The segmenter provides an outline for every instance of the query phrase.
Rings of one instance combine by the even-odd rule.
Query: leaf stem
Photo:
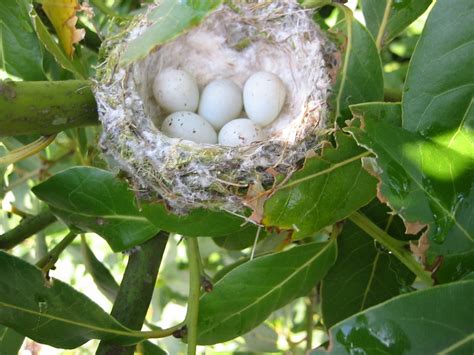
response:
[[[349,218],[351,221],[368,234],[392,253],[410,270],[416,275],[425,283],[431,286],[433,282],[429,273],[425,271],[421,265],[415,260],[410,252],[405,249],[405,242],[397,240],[392,237],[376,225],[368,218],[360,212],[354,212]]]
[[[22,242],[45,228],[51,224],[56,221],[56,219],[49,209],[47,209],[39,213],[38,215],[26,218],[21,221],[19,225],[7,232],[0,236],[0,249],[8,250],[14,247]]]
[[[109,8],[102,0],[91,0],[90,3],[104,14],[107,15],[111,17],[115,17],[120,16],[114,12],[113,9]]]
[[[36,263],[36,266],[42,269],[46,273],[52,268],[59,258],[60,254],[70,245],[75,238],[76,238],[77,234],[73,232],[69,232],[57,245],[42,258]]]
[[[387,1],[384,13],[377,36],[376,41],[376,46],[378,51],[380,52],[382,47],[386,28],[388,23],[388,21],[391,11],[392,5],[392,1],[394,0],[385,0]]]
[[[195,355],[196,353],[198,331],[197,326],[199,310],[199,303],[201,279],[200,268],[200,255],[198,242],[197,238],[187,238],[187,249],[190,271],[189,295],[188,298],[188,309],[186,319],[187,331],[188,355]]]
[[[1,157],[0,158],[0,165],[6,165],[13,164],[29,157],[38,153],[45,148],[51,144],[54,140],[57,135],[53,135],[45,136],[41,137],[35,141],[20,148],[16,149]]]

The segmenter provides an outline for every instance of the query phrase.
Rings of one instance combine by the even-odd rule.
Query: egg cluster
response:
[[[169,68],[159,73],[153,82],[153,90],[154,96],[161,108],[169,114],[164,120],[160,130],[170,138],[179,138],[205,144],[219,144],[225,146],[243,146],[266,139],[262,128],[273,122],[279,115],[285,102],[286,94],[285,86],[280,78],[273,73],[261,71],[250,76],[244,85],[243,90],[234,82],[228,79],[218,79],[207,84],[200,95],[198,85],[194,77],[186,71]],[[243,109],[248,118],[244,118]]]

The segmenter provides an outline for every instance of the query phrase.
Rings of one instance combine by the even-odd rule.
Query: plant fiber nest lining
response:
[[[105,45],[110,49],[109,58],[95,87],[100,119],[103,126],[101,145],[107,156],[111,156],[117,165],[132,177],[141,195],[153,200],[163,199],[171,209],[182,213],[196,207],[219,208],[235,212],[243,209],[248,191],[251,186],[268,188],[272,186],[276,172],[289,176],[306,153],[317,146],[319,132],[325,128],[326,114],[326,103],[330,88],[330,80],[325,60],[331,46],[312,20],[310,13],[291,1],[256,1],[234,6],[222,5],[204,19],[200,25],[150,53],[146,58],[127,66],[118,65],[119,59],[128,44],[147,28],[146,15],[137,20],[125,36],[114,38]],[[242,87],[249,76],[258,71],[267,71],[277,74],[285,84],[287,93],[285,104],[278,119],[263,129],[268,139],[248,146],[236,147],[200,144],[165,136],[158,129],[166,114],[161,111],[153,96],[153,80],[160,71],[170,67],[187,71],[195,77],[201,90],[206,84],[215,79],[231,79]]]

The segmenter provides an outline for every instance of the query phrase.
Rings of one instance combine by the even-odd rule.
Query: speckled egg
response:
[[[176,112],[166,117],[161,126],[161,131],[170,138],[180,138],[198,143],[213,144],[217,144],[217,134],[213,127],[202,117],[192,112]]]
[[[240,118],[229,122],[219,131],[218,141],[220,145],[229,146],[241,146],[248,145],[254,142],[263,140],[265,138],[261,128],[252,121],[248,119],[244,118]]]

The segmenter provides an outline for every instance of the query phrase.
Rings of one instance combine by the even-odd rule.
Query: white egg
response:
[[[219,145],[230,146],[239,146],[248,145],[254,142],[264,140],[264,135],[260,127],[252,121],[248,119],[243,118],[239,118],[228,123],[220,130],[218,138]]]
[[[217,143],[217,134],[213,127],[202,117],[192,112],[176,112],[166,117],[161,126],[161,131],[170,138],[180,138],[198,143],[202,143],[213,144]]]
[[[263,71],[253,74],[246,82],[243,91],[243,99],[245,111],[250,119],[260,126],[266,126],[275,120],[280,113],[284,104],[286,96],[286,92],[284,84],[278,76],[272,73]]]
[[[221,79],[219,80],[214,80],[207,85],[202,92],[199,107],[199,114],[207,120],[216,129],[220,129],[228,122],[238,117],[242,111],[243,106],[242,97],[242,92],[239,86],[229,79]]]
[[[168,68],[158,74],[155,79],[153,85],[153,90],[154,96],[160,106],[167,112],[171,113],[181,111],[187,111],[194,112],[197,110],[199,102],[199,89],[196,81],[191,74],[183,70]]]

